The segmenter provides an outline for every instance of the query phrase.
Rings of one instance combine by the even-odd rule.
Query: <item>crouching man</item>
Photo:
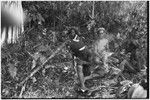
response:
[[[79,80],[81,85],[81,89],[83,92],[87,90],[89,89],[87,88],[86,88],[85,84],[84,84],[87,78],[85,77],[89,77],[91,74],[91,70],[90,70],[92,66],[92,64],[96,64],[97,63],[95,59],[95,55],[90,51],[83,41],[83,38],[79,36],[79,33],[77,29],[73,28],[71,28],[68,32],[69,37],[70,41],[71,42],[68,42],[67,46],[71,52],[72,54],[73,59],[77,61],[76,62],[74,62],[78,64],[74,64],[76,72],[77,72]]]

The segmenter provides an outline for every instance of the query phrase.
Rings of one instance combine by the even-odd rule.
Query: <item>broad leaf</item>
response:
[[[17,69],[14,65],[14,64],[9,63],[8,66],[9,66],[8,70],[10,74],[13,78],[15,78],[17,74]]]

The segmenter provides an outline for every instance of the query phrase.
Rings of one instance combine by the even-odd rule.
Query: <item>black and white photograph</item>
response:
[[[0,1],[1,3],[1,71],[1,99],[148,99],[149,97],[149,1]]]

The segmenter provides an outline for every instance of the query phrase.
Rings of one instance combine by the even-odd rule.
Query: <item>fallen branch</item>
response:
[[[24,84],[19,95],[19,98],[22,98],[23,93],[25,90],[26,84]]]
[[[57,54],[65,45],[68,41],[64,42],[61,46],[57,48],[55,52],[53,52],[53,54],[46,60],[45,61],[42,65],[38,67],[25,78],[19,85],[20,86],[22,86],[24,83],[25,82],[37,72],[42,68],[43,68],[45,64]]]

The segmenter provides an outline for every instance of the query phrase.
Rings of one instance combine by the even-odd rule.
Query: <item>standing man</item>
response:
[[[77,61],[77,65],[74,65],[76,69],[81,85],[81,87],[83,91],[86,90],[87,90],[87,89],[84,84],[85,83],[85,79],[84,79],[85,77],[90,75],[91,73],[90,69],[93,56],[93,55],[88,49],[84,42],[82,40],[84,39],[81,37],[79,37],[79,33],[77,29],[73,28],[71,28],[68,32],[69,37],[70,41],[68,44],[69,49],[71,52],[74,60],[75,58]]]

